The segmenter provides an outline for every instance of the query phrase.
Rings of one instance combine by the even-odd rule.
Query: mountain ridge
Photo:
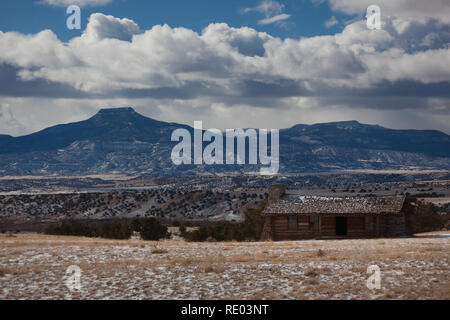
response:
[[[82,121],[57,125],[25,136],[15,137],[0,135],[0,175],[51,174],[72,174],[115,173],[131,174],[144,173],[157,175],[238,172],[254,171],[258,167],[248,165],[240,166],[176,166],[171,162],[170,153],[176,142],[171,141],[171,134],[175,129],[184,128],[192,132],[193,128],[187,125],[160,121],[140,115],[132,107],[100,109],[94,116]],[[404,130],[390,129],[377,125],[363,124],[355,120],[306,125],[298,124],[280,131],[280,157],[281,173],[294,173],[326,171],[331,168],[344,169],[384,169],[412,167],[437,168],[450,168],[450,136],[438,130]]]

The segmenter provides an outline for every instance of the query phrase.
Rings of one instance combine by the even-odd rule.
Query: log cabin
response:
[[[275,185],[270,187],[267,205],[263,211],[264,224],[261,241],[275,241],[309,239],[369,238],[382,237],[396,237],[405,235],[405,216],[402,211],[405,197],[400,195],[376,196],[364,197],[360,196],[350,197],[303,196],[297,193],[286,193],[284,185]]]

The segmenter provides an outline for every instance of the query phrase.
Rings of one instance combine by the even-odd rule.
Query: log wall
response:
[[[319,230],[313,230],[309,224],[309,216],[303,215],[298,216],[298,230],[290,230],[288,224],[288,216],[275,216],[271,217],[270,226],[271,227],[272,239],[276,241],[285,240],[315,239],[324,238],[360,238],[383,237],[388,237],[399,236],[404,228],[404,220],[401,214],[397,215],[375,215],[373,219],[373,230],[367,230],[365,227],[365,218],[361,215],[355,215],[347,216],[347,236],[336,236],[336,217],[341,217],[344,215],[325,215],[319,215]]]

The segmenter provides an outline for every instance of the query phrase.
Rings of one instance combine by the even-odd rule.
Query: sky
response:
[[[0,4],[0,134],[25,135],[53,125],[83,120],[95,114],[99,109],[131,106],[144,115],[160,120],[193,125],[194,120],[202,120],[205,128],[285,128],[301,123],[307,124],[351,120],[401,129],[435,129],[450,133],[450,2],[446,0],[377,0],[381,24],[379,29],[369,28],[366,22],[366,12],[373,0],[290,0],[286,1],[206,0],[151,0],[2,0]],[[81,10],[81,30],[68,30],[66,21],[71,15],[66,12],[69,5],[78,5]]]

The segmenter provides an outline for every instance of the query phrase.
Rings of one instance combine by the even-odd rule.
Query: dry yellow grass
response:
[[[212,273],[210,272],[217,273],[223,273],[225,270],[225,268],[223,264],[221,263],[215,263],[211,261],[206,261],[201,263],[198,269],[199,270],[206,273]]]
[[[0,268],[0,277],[2,277],[9,273],[11,272],[6,268],[2,267],[0,267]]]
[[[168,250],[159,248],[152,248],[151,251],[152,254],[164,254],[168,253]]]
[[[113,298],[186,299],[341,299],[450,299],[449,238],[432,238],[422,237],[406,239],[375,239],[365,240],[276,242],[244,243],[231,242],[223,243],[186,243],[182,241],[167,240],[159,242],[148,242],[137,240],[122,241],[27,234],[19,234],[15,239],[0,235],[0,286],[8,290],[8,295],[3,297],[0,289],[0,299],[23,298],[64,298],[67,290],[62,282],[67,266],[76,265],[82,269],[88,294],[77,297],[93,299],[105,297]],[[367,267],[373,264],[379,265],[382,272],[382,289],[373,291],[366,289]]]

